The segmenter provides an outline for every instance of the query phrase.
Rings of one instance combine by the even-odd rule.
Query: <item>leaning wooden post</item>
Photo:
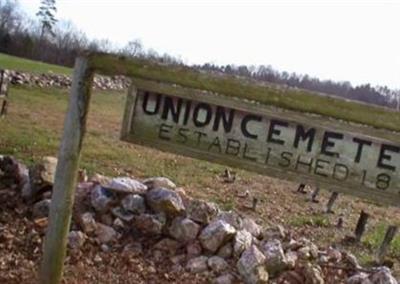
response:
[[[66,251],[67,237],[69,230],[76,186],[78,167],[82,143],[86,128],[86,122],[91,94],[91,89],[93,78],[93,72],[89,65],[88,59],[83,57],[78,57],[75,63],[73,81],[70,94],[68,111],[65,119],[63,136],[58,156],[58,163],[56,171],[49,217],[49,224],[46,235],[44,246],[44,252],[40,274],[40,283],[45,284],[55,284],[61,282]]]
[[[369,218],[369,214],[368,214],[362,210],[359,217],[356,227],[355,232],[355,238],[356,242],[360,242],[363,234],[364,234],[366,228],[367,222]]]
[[[389,226],[387,230],[383,241],[382,242],[377,254],[377,259],[379,263],[382,263],[389,247],[397,232],[398,228],[397,226]]]
[[[311,201],[315,203],[318,203],[319,201],[317,198],[318,195],[320,191],[320,188],[318,187],[316,187],[311,196]]]
[[[332,209],[333,205],[337,198],[338,198],[339,194],[338,192],[332,192],[332,193],[329,200],[328,201],[326,211],[326,213],[334,213],[334,211]]]
[[[8,82],[7,73],[4,71],[6,70],[0,70],[0,101],[2,101],[0,108],[0,118],[6,115],[8,102]]]

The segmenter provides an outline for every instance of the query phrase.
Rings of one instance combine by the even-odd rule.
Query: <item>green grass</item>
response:
[[[273,84],[263,83],[247,78],[240,78],[233,76],[201,72],[185,66],[175,66],[161,65],[147,60],[119,58],[111,55],[101,55],[94,54],[89,59],[89,65],[99,72],[108,75],[114,75],[119,74],[134,78],[180,85],[191,89],[204,90],[242,99],[253,101],[269,106],[274,106],[302,113],[311,113],[375,127],[400,132],[400,113],[389,109],[367,104],[319,94],[315,92]],[[166,90],[171,90],[171,85],[164,85],[159,87]],[[318,124],[318,118],[311,116],[310,120]],[[392,138],[389,132],[386,137]]]
[[[0,69],[8,69],[22,71],[29,72],[37,74],[46,73],[52,72],[52,73],[69,75],[72,73],[72,69],[66,67],[44,63],[36,61],[21,58],[0,53]]]
[[[89,173],[97,172],[113,176],[120,175],[131,175],[139,177],[160,176],[166,176],[176,181],[178,185],[187,186],[206,187],[212,185],[215,174],[223,171],[224,167],[206,162],[177,156],[120,141],[119,136],[126,94],[114,92],[94,92],[89,114],[87,134],[84,141],[81,167],[87,169]],[[0,154],[11,154],[29,165],[46,155],[57,156],[67,104],[68,96],[68,90],[19,87],[10,89],[10,96],[9,113],[4,119],[0,119]]]
[[[328,218],[326,216],[320,215],[315,215],[311,216],[297,216],[293,218],[293,219],[289,221],[289,225],[296,227],[310,226],[317,227],[329,227],[330,223]]]
[[[366,235],[363,241],[364,244],[369,248],[374,251],[376,251],[380,246],[385,236],[388,225],[384,223],[379,223],[374,229]],[[390,244],[389,255],[393,257],[400,257],[400,238],[399,234],[397,234]]]

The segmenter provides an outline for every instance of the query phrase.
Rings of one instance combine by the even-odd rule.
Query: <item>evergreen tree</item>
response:
[[[43,37],[47,34],[54,36],[53,28],[56,23],[57,23],[57,18],[56,20],[55,15],[57,11],[56,4],[56,0],[41,0],[41,4],[39,8],[39,10],[36,15],[39,19],[41,24],[41,34],[40,38],[43,39]]]

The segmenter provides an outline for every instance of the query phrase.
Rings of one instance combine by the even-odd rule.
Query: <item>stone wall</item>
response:
[[[72,85],[72,80],[71,76],[56,74],[52,73],[42,74],[33,74],[28,72],[24,72],[9,70],[5,70],[9,76],[10,84],[20,86],[20,85],[40,87],[49,87],[64,88],[68,88]],[[94,88],[98,90],[112,90],[119,91],[127,89],[129,85],[129,79],[123,76],[114,76],[110,77],[104,76],[95,76],[94,81]]]
[[[128,250],[143,252],[144,248],[151,250],[153,258],[168,258],[171,270],[203,275],[209,283],[227,284],[232,283],[270,283],[313,284],[336,283],[361,284],[398,283],[387,267],[362,268],[355,257],[346,251],[332,247],[319,247],[304,236],[299,236],[281,226],[263,227],[250,218],[236,211],[222,211],[217,204],[188,196],[183,188],[177,187],[170,179],[163,177],[154,177],[142,180],[129,177],[110,178],[96,174],[89,179],[81,170],[76,194],[73,220],[69,237],[69,250],[84,251],[86,242],[98,243],[98,250],[122,254]],[[57,159],[52,157],[46,157],[29,169],[10,156],[0,156],[0,188],[17,191],[31,208],[32,222],[46,226],[48,217]],[[154,239],[152,245],[144,244]]]

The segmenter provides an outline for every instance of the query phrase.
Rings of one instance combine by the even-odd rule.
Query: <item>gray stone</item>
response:
[[[225,222],[221,220],[212,221],[208,226],[204,228],[200,234],[199,239],[204,249],[214,253],[223,245],[233,238],[236,232],[235,228]]]
[[[12,188],[22,188],[23,184],[29,181],[28,176],[29,174],[27,168],[22,164],[17,161],[14,157],[10,156],[4,156],[0,155],[0,189],[7,188],[7,189]]]
[[[142,214],[134,218],[134,224],[135,228],[139,230],[142,234],[147,235],[161,235],[164,226],[166,221],[165,218],[160,215],[146,214]]]
[[[188,258],[192,258],[198,256],[202,254],[202,247],[199,241],[197,240],[188,244],[187,243],[186,249],[186,253],[187,251]]]
[[[243,229],[243,221],[239,214],[234,211],[221,211],[214,220],[222,220],[227,223],[234,227],[236,230],[240,230]]]
[[[226,273],[216,278],[211,282],[214,284],[232,284],[234,282],[235,278],[232,274],[228,273]]]
[[[229,242],[224,245],[218,250],[217,255],[225,259],[230,258],[232,256],[233,252],[233,246],[231,242]]]
[[[103,187],[110,183],[111,182],[111,178],[97,173],[96,173],[88,180],[96,184],[102,185]]]
[[[189,260],[186,266],[186,268],[189,272],[194,273],[200,273],[208,270],[208,264],[207,266],[208,257],[204,256],[198,256],[200,257],[193,258]]]
[[[81,227],[84,232],[88,234],[89,233],[91,233],[95,231],[97,226],[96,222],[92,213],[88,212],[86,212],[80,216],[80,221],[79,219],[80,225]]]
[[[346,280],[346,284],[374,284],[368,279],[369,277],[369,275],[368,274],[363,272],[360,272],[350,277]]]
[[[45,190],[51,190],[53,186],[54,182],[55,174],[57,163],[57,159],[53,157],[43,157],[42,160],[29,169],[30,185],[30,191],[23,193],[31,196],[23,196],[26,198],[34,198],[36,195]]]
[[[146,179],[142,182],[150,189],[161,188],[171,189],[175,189],[176,187],[176,185],[169,179],[165,177],[153,177],[151,178]]]
[[[78,249],[82,247],[85,242],[86,237],[85,236],[81,231],[70,231],[68,235],[68,246],[72,249]]]
[[[137,214],[145,213],[146,210],[145,201],[143,197],[139,195],[135,194],[129,194],[122,199],[121,202],[122,207],[127,211]]]
[[[111,211],[114,216],[126,222],[130,222],[134,219],[135,215],[127,211],[121,207],[116,207],[111,210]]]
[[[49,214],[50,209],[51,201],[50,199],[44,199],[34,204],[32,211],[32,214],[34,218],[40,218],[47,217]]]
[[[124,222],[119,218],[115,218],[115,220],[114,220],[112,225],[113,227],[114,228],[118,230],[121,230],[125,228]]]
[[[262,234],[262,230],[261,226],[256,223],[253,219],[249,218],[244,218],[242,222],[242,228],[250,233],[256,238],[260,238]]]
[[[95,230],[96,237],[99,243],[103,244],[104,243],[110,243],[114,241],[118,238],[118,234],[112,227],[99,223],[98,223],[96,227],[96,232]]]
[[[374,284],[398,284],[397,280],[393,277],[389,268],[385,267],[380,267],[377,272],[373,273],[370,277],[371,282]]]
[[[158,189],[153,189],[147,192],[146,196],[146,200],[151,209],[157,213],[164,213],[168,216],[176,216],[184,212],[185,208],[182,201],[181,197],[175,192],[171,190],[162,188],[156,188]]]
[[[239,230],[241,231],[237,231],[236,235],[235,235],[233,243],[234,243],[233,250],[235,256],[240,257],[240,256],[242,253],[244,251],[249,248],[252,244],[252,236],[248,231],[244,230]]]
[[[356,257],[352,254],[348,252],[344,252],[341,254],[344,262],[348,265],[354,269],[358,269],[361,268],[361,267]]]
[[[172,237],[181,242],[185,243],[195,240],[199,232],[200,228],[200,226],[199,225],[188,218],[178,217],[176,217],[172,222],[171,226],[169,228],[169,233]]]
[[[243,281],[247,284],[261,284],[268,283],[269,274],[266,270],[265,265],[265,257],[255,245],[253,245],[243,252],[240,258],[237,263],[237,269],[241,276]]]
[[[305,284],[324,284],[325,282],[322,276],[322,272],[320,267],[318,265],[314,265],[310,263],[307,262],[303,270],[304,275],[306,280]]]
[[[169,238],[165,238],[161,240],[156,244],[155,243],[154,249],[156,249],[165,252],[169,255],[175,255],[177,251],[180,246],[180,243],[179,243],[175,240]]]
[[[265,230],[263,235],[263,239],[267,241],[270,240],[277,239],[281,240],[281,241],[285,239],[286,235],[285,229],[280,225],[275,226],[271,227],[270,227]]]
[[[207,224],[211,222],[218,214],[219,210],[218,206],[214,203],[201,200],[194,199],[189,202],[189,203],[187,207],[187,214],[189,218],[199,223],[203,224]]]
[[[311,253],[310,253],[311,251],[309,246],[304,246],[297,250],[297,254],[299,258],[299,259],[306,260],[310,259],[311,257]]]
[[[127,177],[116,177],[118,178],[113,178],[110,183],[105,186],[103,186],[111,191],[119,193],[132,194],[145,194],[147,190],[147,186],[140,182],[134,179]]]
[[[113,203],[114,199],[114,195],[108,190],[100,185],[96,185],[93,189],[91,193],[91,204],[96,211],[102,213],[107,212],[110,208]]]
[[[268,272],[271,276],[275,276],[286,268],[286,260],[284,252],[282,246],[281,242],[278,240],[271,240],[267,242],[262,246],[262,251],[265,257],[266,261],[266,267]]]
[[[220,273],[224,271],[228,268],[228,263],[222,258],[218,256],[213,256],[209,258],[207,264],[208,262],[208,267],[213,271],[217,273]]]
[[[297,253],[293,251],[288,251],[285,255],[285,262],[288,269],[294,269],[296,265],[298,258]]]

